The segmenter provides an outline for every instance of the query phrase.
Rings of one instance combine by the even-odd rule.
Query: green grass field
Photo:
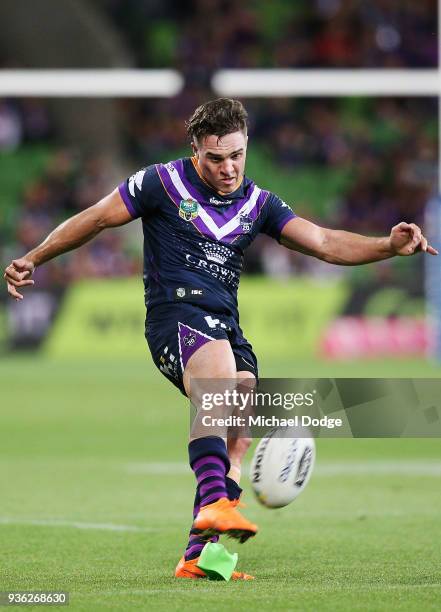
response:
[[[172,573],[185,545],[193,497],[193,475],[185,464],[187,453],[188,410],[184,399],[154,370],[146,354],[145,362],[56,362],[30,357],[3,360],[0,367],[0,590],[69,590],[71,610],[231,610],[347,610],[439,610],[441,598],[441,522],[438,515],[441,502],[441,440],[318,440],[316,470],[306,491],[293,505],[281,510],[267,510],[257,504],[244,477],[246,514],[262,528],[256,538],[242,546],[229,542],[226,547],[239,552],[239,568],[255,575],[256,581],[243,583],[175,580]],[[299,363],[288,364],[261,363],[262,376],[441,376],[441,368],[416,361],[351,364]]]

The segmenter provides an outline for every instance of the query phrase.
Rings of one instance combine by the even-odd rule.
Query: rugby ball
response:
[[[290,428],[275,428],[262,438],[255,450],[250,469],[250,479],[255,494],[260,503],[269,508],[280,508],[289,504],[304,490],[310,478],[315,463],[315,445],[313,437],[303,438],[295,437],[299,432]]]

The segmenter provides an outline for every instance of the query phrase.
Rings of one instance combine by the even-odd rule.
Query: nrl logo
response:
[[[191,198],[185,200],[181,200],[179,207],[179,216],[186,221],[191,221],[197,218],[199,213],[199,205],[197,201]]]
[[[177,297],[181,298],[185,297],[186,293],[186,292],[185,288],[178,288],[177,287],[176,292]]]
[[[253,223],[251,216],[246,214],[242,214],[239,219],[239,222],[241,227],[244,232],[248,232],[251,230]]]

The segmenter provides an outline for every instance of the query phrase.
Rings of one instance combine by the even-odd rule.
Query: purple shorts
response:
[[[258,370],[257,359],[250,344],[244,337],[241,329],[237,321],[234,317],[212,313],[191,304],[181,303],[179,304],[166,304],[154,307],[148,314],[146,325],[146,338],[155,364],[166,377],[185,394],[183,383],[183,373],[190,357],[202,346],[208,342],[214,340],[224,339],[229,341],[235,358],[237,371],[250,371],[258,379]]]

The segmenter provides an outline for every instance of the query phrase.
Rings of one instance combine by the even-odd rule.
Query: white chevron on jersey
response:
[[[206,226],[215,236],[217,240],[219,240],[228,235],[240,225],[240,217],[244,214],[248,214],[256,206],[258,198],[261,192],[261,188],[254,186],[250,196],[235,216],[220,228],[217,225],[208,213],[199,202],[199,216]],[[182,198],[183,199],[194,199],[188,191],[182,181],[177,171],[171,171],[168,163],[165,167],[176,189]]]

